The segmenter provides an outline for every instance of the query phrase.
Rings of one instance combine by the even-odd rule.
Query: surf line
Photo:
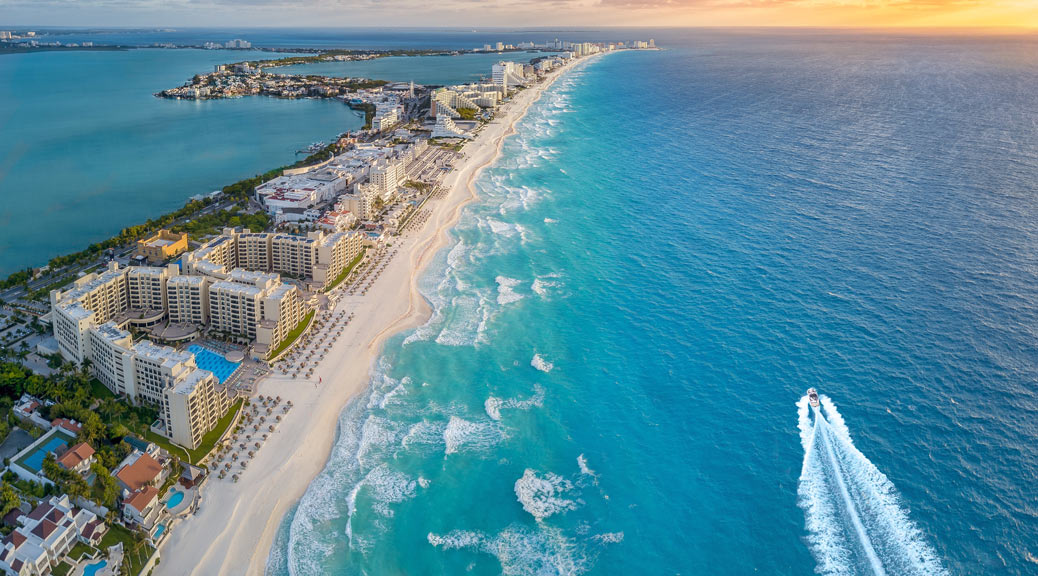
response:
[[[815,409],[815,436],[822,435],[822,446],[833,470],[833,476],[837,484],[852,524],[862,547],[876,576],[886,576],[886,572],[881,561],[872,545],[843,477],[843,473],[832,447],[832,438],[828,428],[828,424],[820,410]]]

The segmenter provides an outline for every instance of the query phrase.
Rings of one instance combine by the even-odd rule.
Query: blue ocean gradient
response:
[[[429,323],[388,343],[368,391],[345,408],[329,463],[283,524],[269,561],[268,574],[915,574],[1033,574],[1038,568],[1038,521],[1033,483],[1038,474],[1038,219],[1038,91],[1038,46],[1033,38],[969,38],[822,34],[702,32],[673,39],[665,51],[612,54],[582,65],[546,92],[507,142],[501,159],[478,180],[480,201],[466,209],[451,242],[421,280],[435,313]],[[818,433],[804,421],[807,386],[820,388],[833,409]]]

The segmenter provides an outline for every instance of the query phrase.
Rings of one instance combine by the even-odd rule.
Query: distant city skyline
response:
[[[679,0],[546,0],[539,2],[448,0],[434,4],[412,0],[303,0],[294,2],[281,0],[0,0],[2,26],[301,26],[404,26],[499,27],[559,25],[618,26],[757,26],[949,28],[1038,28],[1038,3],[1031,0]]]

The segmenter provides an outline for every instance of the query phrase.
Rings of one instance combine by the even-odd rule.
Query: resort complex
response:
[[[260,176],[242,186],[195,197],[185,209],[91,253],[91,260],[39,273],[63,276],[8,300],[32,315],[39,334],[20,343],[24,353],[9,365],[23,381],[12,411],[20,426],[35,431],[10,456],[3,481],[20,496],[8,506],[0,557],[0,571],[15,575],[149,573],[176,525],[201,512],[201,489],[218,490],[205,513],[219,513],[264,474],[277,474],[275,482],[295,482],[313,474],[311,458],[297,480],[288,480],[276,471],[309,441],[313,425],[333,429],[335,415],[354,386],[360,385],[390,321],[411,318],[423,308],[412,278],[437,249],[469,193],[472,177],[496,157],[502,140],[544,87],[579,58],[619,48],[604,44],[562,44],[557,42],[538,47],[531,62],[500,61],[475,82],[442,86],[270,74],[254,63],[225,64],[159,96],[171,98],[219,98],[249,94],[336,99],[366,118],[364,130],[342,133],[331,145],[312,145],[308,160]],[[293,400],[309,400],[308,416],[290,418]],[[268,441],[278,448],[260,452]],[[253,564],[242,573],[260,573]]]

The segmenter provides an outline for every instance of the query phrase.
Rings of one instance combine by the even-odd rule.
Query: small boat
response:
[[[809,402],[811,406],[817,408],[820,406],[819,397],[817,392],[815,388],[809,388],[807,391]]]

